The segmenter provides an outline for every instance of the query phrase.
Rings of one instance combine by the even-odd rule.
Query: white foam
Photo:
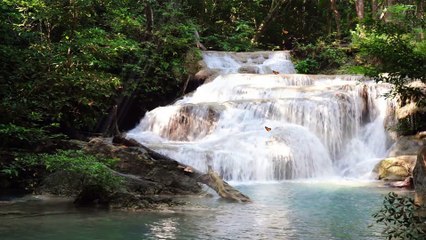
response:
[[[230,55],[216,53],[204,55],[209,67],[222,69],[223,73],[213,81],[198,88],[194,94],[186,97],[172,105],[155,109],[147,114],[137,127],[129,132],[129,136],[177,160],[203,171],[210,165],[226,179],[236,181],[270,181],[286,179],[326,178],[345,177],[359,179],[369,179],[371,170],[380,158],[384,157],[389,146],[387,134],[384,127],[384,120],[392,103],[382,96],[390,87],[386,85],[378,85],[371,81],[359,82],[361,76],[315,76],[295,74],[228,74],[236,71],[244,63],[255,64],[259,67],[275,62],[279,65],[288,60],[286,53],[270,53],[267,60],[253,57],[243,63],[237,61]],[[271,131],[266,131],[264,126],[271,127]],[[263,52],[261,56],[268,55]]]

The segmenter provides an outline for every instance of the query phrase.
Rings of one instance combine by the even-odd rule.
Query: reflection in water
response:
[[[163,219],[158,222],[154,222],[153,224],[149,224],[150,230],[151,231],[145,235],[149,236],[153,236],[157,239],[177,239],[176,237],[176,233],[178,229],[178,224],[175,218],[165,218],[167,219]]]
[[[184,200],[191,202],[189,206],[166,212],[147,212],[95,211],[88,209],[76,209],[64,204],[35,201],[4,205],[0,205],[0,240],[32,240],[36,239],[51,240],[110,240],[123,239],[127,240],[154,239],[250,239],[310,239],[319,240],[342,239],[382,239],[381,234],[382,228],[378,225],[367,227],[375,222],[371,215],[381,207],[383,197],[390,190],[366,184],[359,185],[348,182],[323,182],[286,181],[277,183],[241,185],[236,187],[252,198],[253,203],[249,204],[228,203],[217,198],[193,198]]]

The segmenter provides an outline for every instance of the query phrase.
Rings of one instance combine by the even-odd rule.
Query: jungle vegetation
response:
[[[399,98],[402,105],[414,100],[421,106],[425,105],[425,93],[406,84],[413,79],[426,83],[425,0],[229,0],[225,1],[205,0],[1,0],[0,7],[0,177],[15,178],[29,176],[54,169],[59,167],[88,174],[99,173],[98,178],[90,178],[90,181],[105,182],[104,171],[108,164],[74,150],[57,151],[57,141],[69,138],[83,138],[95,135],[110,135],[117,131],[111,119],[115,117],[119,130],[129,129],[141,118],[145,111],[171,102],[185,92],[185,81],[198,70],[194,68],[201,55],[198,41],[207,49],[233,51],[268,50],[292,50],[298,73],[339,73],[366,74],[378,80],[395,84],[391,95]],[[412,133],[424,129],[424,113],[415,116],[419,125],[401,125],[402,133]],[[20,185],[30,190],[36,183],[21,179]]]

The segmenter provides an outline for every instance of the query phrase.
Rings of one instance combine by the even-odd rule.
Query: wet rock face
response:
[[[414,187],[416,192],[415,197],[415,202],[420,205],[424,208],[426,205],[426,146],[423,146],[420,150],[417,156],[417,160],[413,173],[413,177]]]
[[[143,194],[196,194],[201,192],[201,186],[193,179],[189,177],[183,172],[176,172],[176,166],[178,163],[165,160],[156,160],[150,157],[144,149],[122,146],[116,146],[106,142],[104,139],[94,139],[89,142],[85,149],[87,152],[111,158],[119,158],[120,160],[115,168],[125,180],[128,190]]]
[[[188,92],[193,91],[199,86],[205,83],[210,82],[219,75],[219,72],[220,71],[211,69],[203,68],[194,75],[193,78],[191,78],[189,83],[192,87],[188,90],[190,91]]]
[[[373,172],[377,174],[379,180],[394,181],[403,181],[407,178],[411,176],[413,171],[414,165],[416,161],[416,155],[402,155],[404,156],[393,157],[387,158],[381,161],[377,164],[373,170]]]
[[[246,65],[248,66],[243,66],[238,69],[238,73],[244,73],[257,74],[261,71],[260,70],[257,66],[253,65]]]
[[[188,105],[182,107],[176,115],[170,119],[168,127],[164,129],[161,135],[171,140],[186,141],[191,140],[208,135],[215,129],[220,114],[219,110],[212,107],[207,107],[207,109],[202,111],[198,109],[193,105]]]
[[[77,186],[72,193],[75,194],[77,189],[76,198],[74,202],[77,206],[93,206],[126,209],[144,209],[148,208],[152,209],[181,204],[183,204],[173,199],[175,195],[198,194],[202,192],[201,186],[193,179],[186,175],[184,171],[176,171],[177,162],[159,159],[154,159],[148,154],[146,150],[136,147],[120,145],[115,145],[109,140],[98,138],[94,138],[83,148],[87,152],[102,157],[120,159],[114,169],[114,173],[123,179],[123,185],[120,189],[113,191],[107,191],[101,186],[94,185],[84,186]]]
[[[404,155],[411,155],[416,156],[418,151],[422,146],[423,145],[421,140],[420,139],[413,136],[401,136],[395,143],[391,148],[389,151],[389,157],[394,157]]]

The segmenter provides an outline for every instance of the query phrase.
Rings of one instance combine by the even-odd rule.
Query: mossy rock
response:
[[[413,169],[416,162],[416,155],[402,155],[404,156],[392,157],[384,159],[377,164],[373,170],[378,176],[378,180],[393,181],[403,181],[408,177],[412,176]]]

